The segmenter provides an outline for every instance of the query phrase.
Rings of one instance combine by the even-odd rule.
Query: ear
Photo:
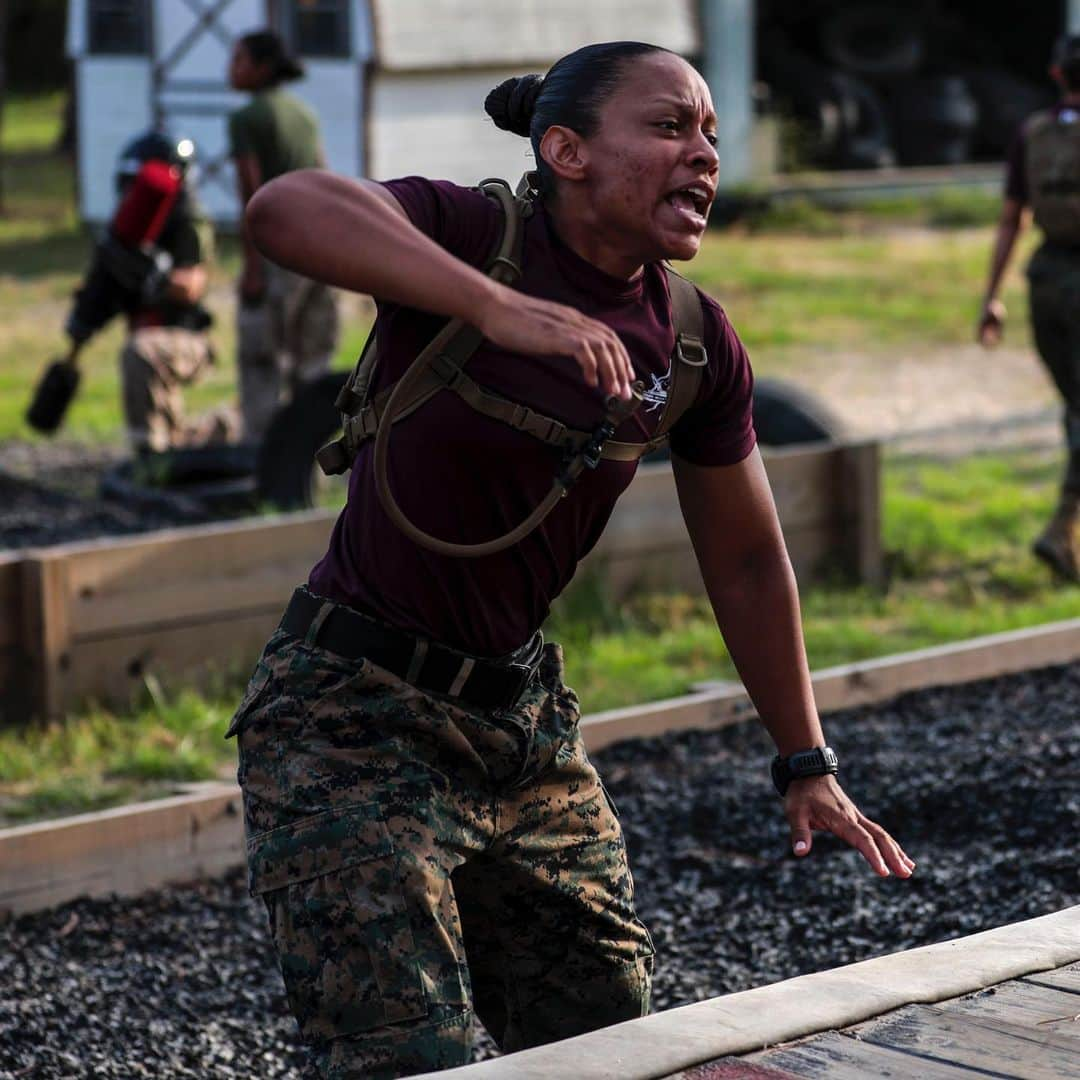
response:
[[[581,135],[567,127],[554,125],[547,129],[540,142],[540,154],[550,169],[558,178],[570,181],[581,181],[584,177],[588,159],[587,149]]]

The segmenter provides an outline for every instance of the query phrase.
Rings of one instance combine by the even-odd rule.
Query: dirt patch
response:
[[[947,348],[893,349],[876,352],[822,352],[801,350],[796,356],[770,352],[757,360],[758,370],[788,380],[820,397],[856,437],[876,438],[908,448],[947,451],[987,449],[1017,443],[1053,444],[1061,440],[1058,395],[1037,355],[1025,349],[1005,348],[985,350],[974,344]]]

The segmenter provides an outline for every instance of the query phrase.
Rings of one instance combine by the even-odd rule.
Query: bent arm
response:
[[[356,181],[318,170],[300,170],[280,176],[261,187],[248,202],[245,225],[256,247],[273,262],[305,276],[381,299],[480,324],[481,314],[503,287],[452,255],[412,225],[397,200],[379,184],[369,181]]]
[[[744,462],[730,467],[700,467],[674,457],[673,462],[681,505],[719,627],[744,684],[781,756],[825,743],[814,700],[802,633],[797,589],[759,451],[755,450]],[[827,829],[859,850],[877,874],[910,877],[915,864],[885,829],[859,812],[832,775],[792,780],[784,802],[794,854],[805,857],[811,850],[813,829]]]
[[[1004,202],[997,226],[986,291],[984,299],[984,307],[997,299],[1000,286],[1011,257],[1016,241],[1024,226],[1024,208],[1022,203],[1015,199],[1007,198]]]
[[[234,157],[238,194],[242,212],[262,183],[262,175],[257,156],[253,154],[239,154]],[[243,250],[243,260],[246,267],[258,261],[258,252],[252,240],[249,229],[242,218],[241,231]]]
[[[802,633],[799,600],[795,581],[759,450],[754,450],[741,464],[724,467],[701,467],[676,457],[672,459],[680,503],[716,619],[738,673],[780,754],[785,755],[825,743],[814,700]]]

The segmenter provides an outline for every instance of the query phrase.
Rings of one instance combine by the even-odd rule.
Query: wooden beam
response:
[[[26,661],[30,703],[35,715],[53,717],[61,714],[69,701],[67,677],[71,659],[71,625],[68,602],[68,565],[66,560],[32,555],[21,563],[23,652]]]
[[[60,904],[79,896],[98,896],[113,893],[134,895],[161,885],[215,875],[244,862],[240,795],[235,785],[207,784],[185,795],[62,819],[0,830],[0,911],[19,913]]]

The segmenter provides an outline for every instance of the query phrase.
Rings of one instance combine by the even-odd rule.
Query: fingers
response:
[[[793,853],[798,857],[804,857],[810,852],[812,845],[812,834],[809,821],[809,815],[805,808],[800,808],[795,811],[791,824],[791,840]]]
[[[866,861],[879,876],[886,877],[890,875],[890,871],[884,857],[875,840],[865,828],[853,822],[845,822],[841,828],[832,831],[861,853]]]
[[[860,825],[873,839],[890,872],[904,878],[911,876],[916,865],[914,860],[910,859],[900,846],[884,828],[860,814]]]
[[[827,830],[856,849],[879,876],[907,878],[914,872],[915,864],[885,829],[861,813],[831,777],[793,782],[786,804],[786,812],[791,825],[793,850],[797,857],[809,853],[813,828]]]
[[[596,387],[599,381],[601,366],[595,351],[589,342],[584,342],[574,355],[582,371],[585,381],[589,386]]]
[[[624,346],[616,334],[604,327],[601,333],[594,336],[590,333],[582,345],[580,353],[576,354],[587,382],[592,386],[598,386],[607,394],[622,398],[630,397],[629,387],[633,379],[632,365]]]

